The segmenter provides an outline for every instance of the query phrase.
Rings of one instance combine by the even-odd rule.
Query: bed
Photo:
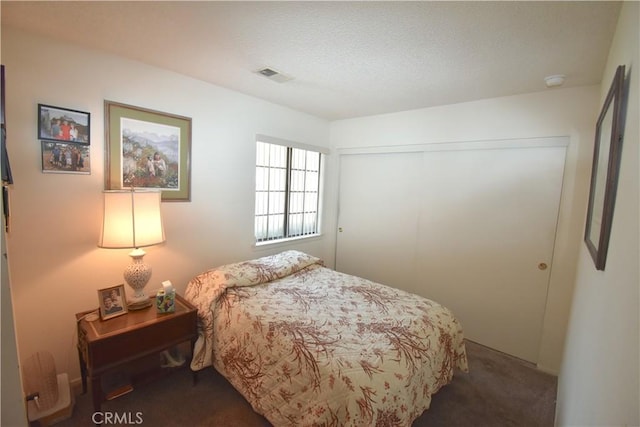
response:
[[[199,334],[190,368],[196,371],[213,366],[241,393],[257,412],[265,417],[275,426],[408,426],[429,407],[432,395],[451,381],[455,370],[468,371],[462,327],[450,310],[429,299],[327,268],[320,259],[299,251],[286,251],[276,255],[222,266],[199,274],[188,283],[185,296],[198,309]]]

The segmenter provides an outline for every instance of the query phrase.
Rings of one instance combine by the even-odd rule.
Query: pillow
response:
[[[212,310],[217,299],[224,293],[227,288],[257,285],[279,279],[299,271],[311,265],[317,264],[323,266],[323,261],[318,258],[296,250],[290,250],[281,253],[252,260],[224,265],[199,274],[188,283],[184,297],[198,309],[199,336],[194,349],[194,356],[190,367],[195,371],[211,365],[211,332],[213,328],[213,317]]]

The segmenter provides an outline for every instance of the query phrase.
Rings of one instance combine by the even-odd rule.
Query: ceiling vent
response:
[[[279,83],[283,83],[289,81],[293,79],[293,77],[287,75],[268,67],[267,68],[263,68],[257,71],[257,73],[271,80]]]

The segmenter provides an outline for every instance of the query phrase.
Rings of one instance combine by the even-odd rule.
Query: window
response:
[[[257,142],[256,165],[255,234],[256,242],[264,242],[319,234],[320,177],[322,152],[292,146],[286,142],[267,137],[259,137]]]

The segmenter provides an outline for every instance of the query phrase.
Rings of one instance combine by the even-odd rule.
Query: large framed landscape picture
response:
[[[115,190],[129,188],[161,189],[163,201],[190,201],[191,118],[123,104],[105,100],[106,162],[106,188]]]

